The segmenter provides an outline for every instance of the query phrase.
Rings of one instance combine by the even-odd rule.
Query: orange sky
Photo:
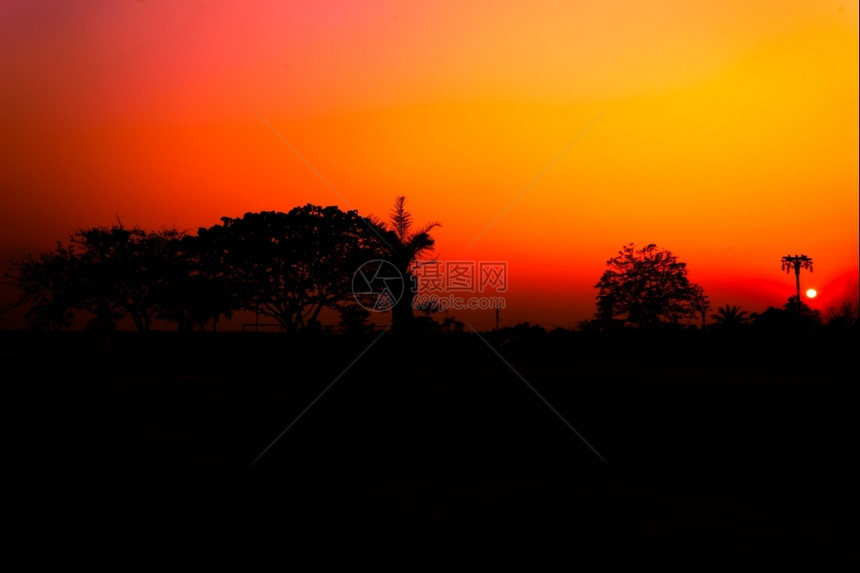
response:
[[[858,5],[850,1],[430,2],[28,1],[5,1],[0,8],[0,255],[51,247],[78,228],[122,223],[152,229],[171,226],[192,231],[250,211],[287,210],[310,202],[386,216],[395,195],[405,194],[416,221],[441,221],[435,235],[441,260],[507,260],[510,284],[503,319],[569,327],[594,315],[595,285],[610,258],[626,243],[656,243],[689,264],[690,278],[704,287],[714,306],[737,304],[752,312],[783,304],[794,289],[794,277],[780,271],[780,256],[802,252],[814,258],[814,273],[802,275],[802,288],[817,287],[821,296],[809,304],[822,310],[858,296]],[[491,313],[462,314],[481,329],[492,325]],[[281,140],[282,136],[298,151],[329,186]]]

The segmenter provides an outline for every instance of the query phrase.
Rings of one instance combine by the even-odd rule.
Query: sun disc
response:
[[[807,298],[812,299],[816,297],[818,293],[815,289],[811,288],[806,291],[806,294]]]

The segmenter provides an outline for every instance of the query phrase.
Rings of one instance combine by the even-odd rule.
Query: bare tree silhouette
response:
[[[813,262],[812,258],[802,254],[798,255],[796,254],[793,256],[789,255],[783,256],[781,260],[782,264],[782,269],[789,273],[790,273],[793,269],[796,277],[796,288],[797,312],[800,313],[800,272],[802,268],[808,269],[811,273],[813,270],[812,266]]]

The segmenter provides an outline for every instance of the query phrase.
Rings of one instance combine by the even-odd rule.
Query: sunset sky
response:
[[[595,314],[596,283],[610,258],[627,243],[654,243],[677,254],[716,307],[732,303],[752,312],[783,304],[794,291],[794,278],[779,269],[782,255],[804,253],[814,258],[814,273],[803,272],[800,283],[821,293],[809,305],[823,310],[858,297],[858,3],[846,1],[561,1],[557,2],[397,1],[299,1],[11,0],[0,4],[0,254],[5,258],[49,248],[81,227],[123,224],[151,230],[173,226],[190,232],[251,211],[286,211],[303,204],[333,205],[386,218],[395,196],[405,195],[416,222],[441,221],[434,233],[439,260],[507,261],[509,288],[502,320],[571,327]],[[461,314],[480,329],[493,325],[491,311]]]

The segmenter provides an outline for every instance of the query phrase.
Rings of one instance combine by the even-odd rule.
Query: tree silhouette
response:
[[[363,262],[376,256],[378,238],[371,233],[370,223],[353,211],[345,212],[334,206],[322,207],[309,204],[286,213],[278,212],[247,213],[241,218],[222,218],[222,224],[197,231],[218,259],[222,259],[237,298],[237,306],[274,318],[288,333],[296,333],[310,324],[316,323],[323,308],[334,308],[350,296],[352,274]]]
[[[457,319],[453,316],[446,316],[442,321],[441,325],[444,332],[451,334],[460,334],[464,332],[465,323]]]
[[[380,229],[386,242],[387,259],[397,268],[404,280],[406,287],[402,296],[392,307],[392,332],[402,332],[408,330],[414,318],[413,303],[417,291],[414,271],[417,264],[425,254],[434,250],[435,241],[430,234],[431,229],[442,226],[437,222],[431,222],[413,231],[413,217],[405,208],[406,196],[398,196],[391,211],[389,224],[373,218],[374,224]]]
[[[822,313],[818,310],[811,307],[796,296],[790,296],[781,309],[785,312],[789,313],[798,308],[797,318],[803,323],[812,327],[817,327],[823,325]]]
[[[691,302],[693,310],[701,316],[702,328],[705,328],[706,324],[706,317],[708,312],[711,308],[709,297],[705,295],[702,287],[698,285],[692,285],[692,291]]]
[[[232,317],[233,312],[241,307],[236,286],[237,280],[228,264],[225,254],[219,247],[216,237],[208,234],[206,229],[199,229],[197,235],[185,237],[185,252],[192,262],[186,290],[181,289],[194,295],[193,300],[187,300],[187,311],[190,321],[202,327],[211,319],[213,332],[217,330],[217,325],[222,314],[227,319]]]
[[[648,328],[667,323],[676,324],[682,319],[706,312],[709,305],[702,289],[688,280],[686,263],[681,262],[669,251],[658,248],[655,244],[650,244],[639,250],[631,243],[618,252],[618,256],[607,261],[608,268],[594,287],[599,288],[597,317],[604,319],[622,319],[640,328]]]
[[[94,314],[97,308],[107,307],[110,313],[117,318],[129,316],[139,331],[150,331],[152,321],[164,310],[158,305],[172,268],[177,264],[172,247],[185,235],[175,229],[147,232],[137,227],[127,228],[121,224],[110,227],[94,227],[78,230],[71,237],[68,245],[58,244],[55,250],[13,262],[12,269],[13,280],[21,293],[22,298],[32,305],[26,315],[29,324],[37,328],[70,326],[76,310],[84,310]]]
[[[782,269],[789,273],[793,270],[796,278],[796,291],[797,303],[796,310],[799,315],[801,311],[800,303],[801,299],[800,288],[800,272],[803,268],[808,269],[811,273],[813,270],[812,263],[813,263],[812,259],[804,254],[799,255],[795,254],[794,256],[789,255],[783,256],[781,260],[782,264]]]
[[[340,306],[338,310],[340,317],[339,325],[344,335],[354,337],[361,337],[373,331],[375,325],[369,321],[371,312],[359,304],[352,303],[348,303]]]
[[[717,309],[717,313],[710,315],[717,323],[720,327],[731,328],[736,327],[739,325],[749,323],[751,320],[747,311],[741,310],[741,306],[730,305],[726,305]]]
[[[857,317],[860,317],[860,307],[856,304],[850,301],[845,301],[837,308],[829,308],[826,316],[827,326],[830,331],[841,332],[846,332],[852,329],[856,332],[857,326],[860,322]]]
[[[811,308],[792,294],[780,308],[771,306],[761,313],[755,314],[753,323],[756,327],[777,335],[782,335],[798,333],[809,333],[823,326],[824,322],[820,311]]]
[[[15,306],[29,307],[24,316],[31,327],[37,329],[46,329],[67,327],[72,324],[75,314],[75,310],[81,307],[86,297],[86,289],[79,278],[82,274],[78,260],[70,248],[58,242],[55,250],[40,253],[36,256],[27,255],[20,259],[11,261],[10,270],[4,277],[19,291],[19,298]]]
[[[157,317],[177,324],[179,331],[189,331],[198,326],[202,330],[211,319],[214,332],[220,316],[231,317],[236,304],[225,271],[216,265],[219,260],[216,250],[210,250],[202,237],[183,234],[175,237],[159,246],[163,251],[162,260],[164,266],[160,273],[161,281],[157,284],[156,299],[158,308]]]
[[[172,264],[169,243],[180,238],[183,234],[176,230],[170,229],[149,233],[137,227],[128,229],[121,224],[110,228],[98,227],[78,232],[72,240],[73,244],[78,249],[81,277],[88,291],[86,306],[93,312],[100,303],[107,303],[113,312],[130,317],[139,331],[149,331],[159,311],[158,300],[167,268]]]

